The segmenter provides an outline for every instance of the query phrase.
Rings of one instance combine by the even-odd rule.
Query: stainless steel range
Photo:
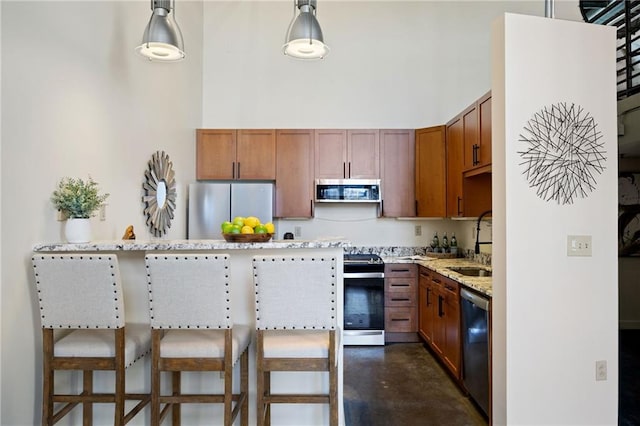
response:
[[[343,341],[344,345],[384,345],[384,263],[378,255],[368,254],[345,254],[344,259],[344,322]]]

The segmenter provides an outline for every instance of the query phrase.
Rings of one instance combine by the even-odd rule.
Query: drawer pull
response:
[[[391,271],[394,272],[410,272],[410,270],[406,268],[400,269],[391,268]]]
[[[408,298],[391,298],[391,301],[409,301],[412,299]]]
[[[409,287],[412,285],[408,283],[395,283],[390,285],[392,286],[390,287]]]
[[[391,321],[410,321],[410,319],[408,318],[392,318]]]
[[[435,278],[434,277],[433,282],[440,284],[441,282],[441,280]]]

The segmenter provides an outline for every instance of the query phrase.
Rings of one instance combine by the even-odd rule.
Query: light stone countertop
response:
[[[444,276],[452,279],[465,286],[475,290],[486,296],[492,297],[492,277],[482,277],[466,276],[447,268],[452,267],[477,267],[491,271],[491,267],[464,258],[446,259],[431,258],[427,256],[414,256],[388,257],[382,256],[384,263],[413,263],[423,266]]]
[[[227,242],[223,240],[154,240],[150,241],[134,240],[122,240],[94,241],[86,243],[41,243],[34,245],[33,252],[70,252],[113,251],[192,251],[254,249],[309,249],[340,248],[349,247],[352,243],[341,237],[310,240],[273,240],[262,243],[245,243]]]

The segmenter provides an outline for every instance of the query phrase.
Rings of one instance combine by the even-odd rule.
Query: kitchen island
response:
[[[344,248],[351,244],[342,238],[328,238],[315,240],[277,240],[264,243],[230,243],[223,240],[164,240],[142,241],[133,240],[99,241],[82,244],[50,243],[37,244],[33,249],[34,253],[45,252],[70,253],[114,253],[118,256],[124,291],[127,320],[131,322],[148,323],[148,294],[144,258],[145,254],[163,252],[174,253],[227,253],[230,257],[232,303],[234,323],[255,325],[255,316],[253,282],[251,262],[253,255],[327,255],[336,257],[337,273],[337,282],[342,283],[343,257]],[[273,425],[316,425],[328,424],[329,412],[327,404],[275,406],[271,409]],[[327,391],[329,378],[321,373],[299,373],[295,375],[279,374],[272,379],[273,392],[282,392],[286,389],[314,392]],[[183,425],[222,424],[222,405],[183,406]],[[191,373],[183,375],[183,388],[191,393],[220,387],[222,382],[218,374],[210,373],[205,376]],[[131,368],[127,381],[128,391],[149,391],[149,357],[145,357],[143,362],[139,362]],[[256,424],[255,417],[255,347],[251,344],[249,370],[250,392],[250,424]],[[342,350],[338,351],[338,391],[340,424],[344,424],[343,401],[343,373]],[[93,411],[97,423],[110,422],[111,407],[98,405]],[[338,325],[343,323],[343,299],[342,286],[338,286]],[[96,388],[111,386],[111,377],[96,374]],[[148,408],[143,413],[137,416],[129,424],[150,424]],[[240,377],[235,370],[234,388]],[[300,286],[306,282],[302,276]]]

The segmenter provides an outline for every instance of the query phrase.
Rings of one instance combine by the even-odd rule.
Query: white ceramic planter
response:
[[[70,218],[66,220],[65,229],[65,235],[67,242],[72,243],[88,243],[91,239],[91,224],[89,218]]]

